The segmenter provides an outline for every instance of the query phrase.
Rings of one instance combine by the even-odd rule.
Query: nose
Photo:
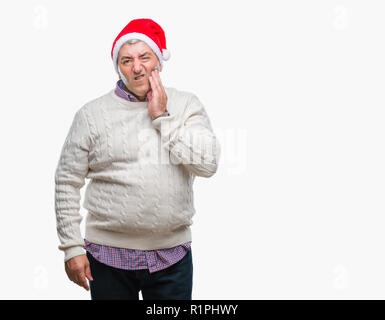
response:
[[[134,60],[133,69],[134,73],[140,73],[142,70],[142,66],[140,61],[136,60],[135,62]]]

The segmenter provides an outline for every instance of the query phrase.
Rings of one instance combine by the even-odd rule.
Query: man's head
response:
[[[165,60],[166,62],[170,57],[170,53],[166,46],[166,41],[165,34],[161,26],[151,19],[136,19],[131,21],[125,26],[114,40],[111,51],[111,56],[116,72],[119,73],[118,65],[119,65],[118,57],[120,54],[120,49],[125,45],[130,46],[125,44],[131,40],[139,40],[143,43],[139,43],[143,50],[143,44],[147,45],[148,47],[157,58],[162,67]],[[133,46],[137,43],[134,43]]]
[[[130,40],[123,44],[118,53],[117,63],[119,76],[129,91],[135,94],[140,100],[144,100],[147,93],[151,88],[149,80],[152,71],[156,69],[161,72],[163,68],[159,61],[159,59],[149,46],[145,42],[138,40]]]

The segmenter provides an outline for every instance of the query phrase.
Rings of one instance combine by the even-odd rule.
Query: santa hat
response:
[[[118,35],[114,41],[111,52],[111,57],[113,61],[115,70],[118,74],[118,65],[117,60],[119,51],[122,45],[129,40],[133,39],[137,39],[142,41],[146,43],[153,51],[157,56],[162,66],[163,66],[163,62],[169,60],[170,56],[170,52],[166,47],[166,43],[165,34],[161,26],[154,21],[150,19],[136,19],[129,22],[122,30]]]

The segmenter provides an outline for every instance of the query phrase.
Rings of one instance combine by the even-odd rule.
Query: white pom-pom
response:
[[[166,60],[166,61],[170,59],[170,51],[166,49],[161,50],[163,51],[163,59]]]

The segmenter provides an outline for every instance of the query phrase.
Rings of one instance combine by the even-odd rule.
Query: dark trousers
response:
[[[111,299],[139,300],[139,291],[141,291],[143,300],[192,300],[193,270],[191,247],[183,258],[168,268],[151,273],[147,269],[137,270],[126,270],[112,267],[102,263],[93,258],[91,254],[87,252],[87,257],[90,263],[91,274],[94,280],[89,282],[92,300],[97,300],[102,299],[106,300]]]

